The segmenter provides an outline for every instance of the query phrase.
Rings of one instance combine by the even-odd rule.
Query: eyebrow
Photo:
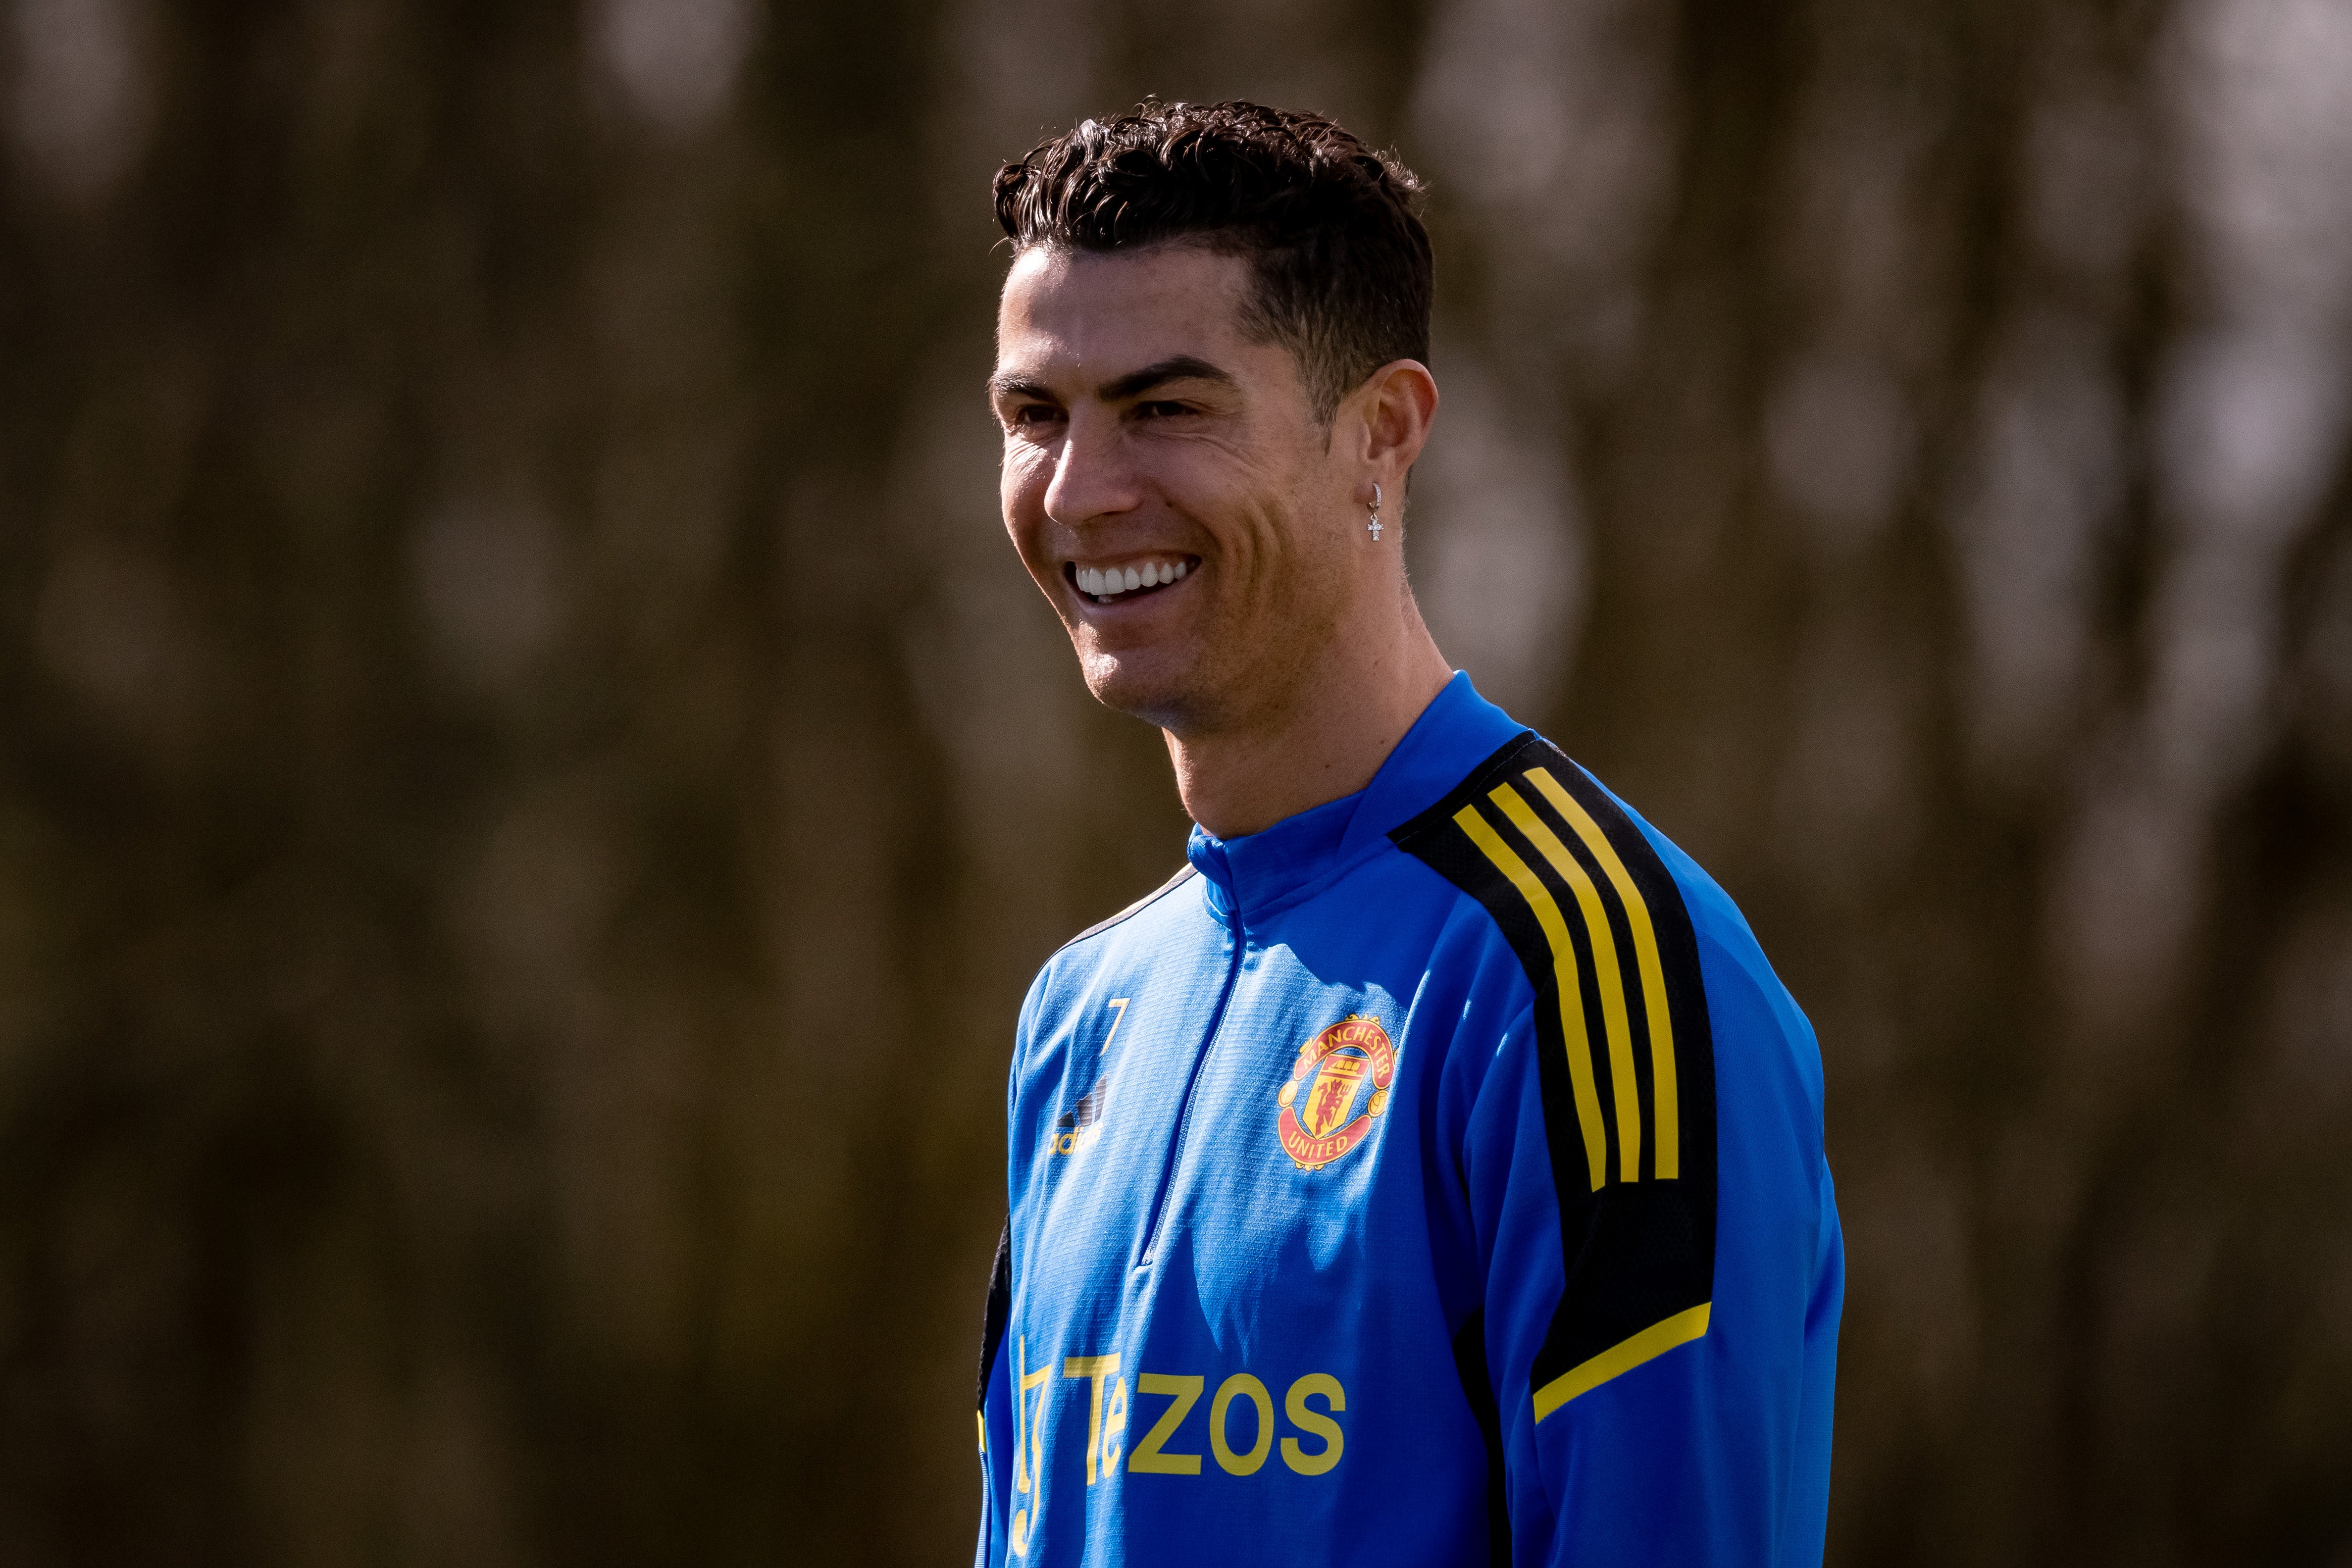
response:
[[[1105,384],[1097,392],[1098,400],[1108,402],[1123,402],[1173,381],[1199,381],[1227,387],[1238,386],[1234,376],[1211,362],[1192,355],[1177,355],[1154,362]],[[1001,374],[991,377],[988,387],[993,397],[1025,397],[1049,402],[1060,401],[1045,384],[1027,376]]]
[[[1172,381],[1201,381],[1228,387],[1238,385],[1233,375],[1212,363],[1192,355],[1180,355],[1159,361],[1106,384],[1097,395],[1105,402],[1121,402]]]
[[[992,397],[1024,397],[1048,402],[1056,401],[1050,391],[1041,382],[1024,376],[996,374],[990,378],[987,387]]]

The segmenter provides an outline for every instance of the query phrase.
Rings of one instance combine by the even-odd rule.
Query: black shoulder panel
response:
[[[1617,1374],[1705,1333],[1712,1292],[1717,1186],[1715,1082],[1711,1032],[1692,922],[1670,872],[1636,825],[1579,766],[1530,731],[1488,758],[1444,800],[1391,833],[1391,840],[1480,902],[1493,915],[1536,990],[1535,1022],[1549,1147],[1561,1219],[1566,1290],[1532,1374],[1538,1419]]]
[[[1011,1290],[1008,1217],[995,1251],[991,1281],[984,1308],[982,1345],[979,1364],[976,1407],[985,1412],[989,1382],[1008,1319]]]
[[[1490,1379],[1485,1344],[1485,1314],[1482,1307],[1474,1311],[1452,1341],[1459,1379],[1484,1440],[1487,1460],[1486,1495],[1488,1523],[1489,1563],[1496,1568],[1512,1568],[1512,1541],[1508,1512],[1506,1460],[1497,1403]]]

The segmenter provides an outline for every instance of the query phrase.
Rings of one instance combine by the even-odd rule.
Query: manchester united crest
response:
[[[1301,1170],[1318,1170],[1349,1153],[1367,1138],[1388,1103],[1397,1053],[1379,1021],[1352,1014],[1302,1046],[1278,1094],[1278,1135],[1283,1147]]]

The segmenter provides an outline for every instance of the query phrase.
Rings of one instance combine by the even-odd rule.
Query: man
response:
[[[1025,565],[1065,623],[1095,696],[1162,727],[1193,831],[1178,878],[1052,956],[1023,1008],[1010,1080],[1010,1216],[986,1313],[978,1436],[985,1475],[982,1562],[1780,1564],[1821,1561],[1843,1251],[1822,1141],[1820,1060],[1810,1030],[1725,894],[1690,861],[1559,751],[1485,701],[1439,654],[1416,609],[1402,561],[1405,486],[1439,403],[1426,353],[1432,261],[1413,176],[1324,119],[1238,104],[1161,106],[1079,128],[998,174],[995,209],[1013,243],[991,398],[1003,430],[1003,514]]]

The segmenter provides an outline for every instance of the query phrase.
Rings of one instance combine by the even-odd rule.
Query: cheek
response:
[[[1043,521],[1043,498],[1053,474],[1050,463],[1034,446],[1024,444],[1008,444],[1001,465],[1000,482],[1001,503],[1008,526],[1018,534],[1024,525]]]
[[[1000,471],[1000,494],[1003,521],[1015,551],[1034,575],[1054,571],[1053,552],[1047,536],[1050,524],[1043,502],[1052,476],[1051,463],[1041,461],[1034,446],[1008,447]]]

